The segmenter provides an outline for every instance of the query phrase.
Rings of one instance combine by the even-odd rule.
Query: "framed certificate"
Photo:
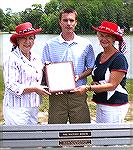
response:
[[[70,60],[69,62],[65,62],[53,63],[46,64],[45,68],[46,82],[46,83],[49,88],[49,92],[53,93],[60,92],[69,91],[75,88],[75,80],[74,73],[73,64]]]

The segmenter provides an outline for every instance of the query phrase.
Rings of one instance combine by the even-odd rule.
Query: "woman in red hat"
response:
[[[97,104],[96,107],[96,122],[99,123],[119,123],[123,122],[129,107],[128,99],[128,95],[127,91],[125,87],[126,83],[126,76],[128,69],[128,64],[126,59],[124,55],[125,50],[123,38],[123,33],[122,31],[117,24],[113,23],[114,22],[103,21],[99,27],[97,28],[93,26],[92,25],[93,29],[97,31],[97,36],[101,46],[102,46],[103,50],[97,57],[96,59],[94,68],[92,72],[93,83],[90,85],[84,85],[75,89],[75,90],[79,95],[88,91],[92,91],[94,92],[92,100]],[[119,51],[114,45],[115,41],[119,41]]]
[[[42,28],[36,29],[33,28],[31,23],[27,22],[22,24],[21,24],[16,27],[16,33],[11,36],[10,40],[13,45],[13,49],[4,63],[3,71],[4,75],[5,90],[3,104],[3,114],[6,126],[7,125],[30,125],[37,124],[38,107],[40,104],[40,95],[46,95],[51,94],[44,89],[46,87],[39,85],[41,84],[42,74],[42,64],[31,51],[32,46],[33,47],[36,34],[40,32]]]

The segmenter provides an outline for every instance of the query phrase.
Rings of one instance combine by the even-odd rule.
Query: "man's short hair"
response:
[[[71,8],[66,8],[64,9],[63,9],[60,11],[59,20],[61,20],[62,14],[66,13],[70,14],[68,13],[75,13],[75,17],[76,17],[75,19],[77,20],[77,12],[75,9]]]

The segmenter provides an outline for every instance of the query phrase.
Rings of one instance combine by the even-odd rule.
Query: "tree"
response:
[[[21,16],[22,22],[31,22],[33,25],[33,27],[38,28],[40,24],[40,20],[42,15],[43,15],[44,11],[43,13],[42,5],[40,4],[34,4],[33,3],[32,8],[26,8],[25,11],[24,11],[20,14]]]
[[[46,4],[44,8],[44,12],[48,15],[53,13],[54,12],[59,11],[59,5],[60,5],[58,0],[51,0],[50,2]]]
[[[23,22],[31,22],[35,28],[42,27],[44,33],[58,33],[60,32],[60,28],[58,23],[59,21],[59,11],[64,8],[70,7],[76,9],[78,13],[78,23],[76,27],[76,33],[88,33],[86,34],[93,32],[91,28],[92,25],[98,26],[101,22],[102,20],[106,20],[111,21],[118,23],[121,27],[125,26],[127,27],[128,25],[128,28],[133,26],[133,1],[131,0],[108,0],[110,1],[104,0],[51,0],[50,2],[46,4],[43,9],[42,4],[33,4],[31,8],[27,8],[23,11],[18,13],[12,13],[12,12],[11,8],[7,8],[5,15],[0,9],[0,29],[3,21],[4,30],[9,31],[13,29],[15,25],[17,25]]]
[[[11,8],[7,8],[6,10],[6,14],[5,12],[3,20],[4,22],[4,30],[10,33],[11,29],[10,31],[11,27],[12,19],[11,18],[12,12]]]
[[[4,14],[2,9],[0,7],[0,30],[2,31],[4,27],[3,21],[4,17]]]
[[[40,26],[42,29],[42,33],[48,33],[48,18],[47,14],[44,13],[41,17],[40,21],[39,24],[40,22]]]
[[[59,33],[59,29],[60,30],[58,22],[59,22],[58,19],[59,19],[58,14],[59,13],[53,13],[49,15],[48,16],[47,21],[48,19],[47,25],[48,29],[47,27],[48,31],[48,33],[54,34]]]

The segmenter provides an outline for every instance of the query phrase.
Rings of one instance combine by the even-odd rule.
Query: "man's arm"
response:
[[[88,69],[79,75],[76,75],[75,77],[75,81],[85,78],[91,74],[92,70],[92,68],[88,68]]]

